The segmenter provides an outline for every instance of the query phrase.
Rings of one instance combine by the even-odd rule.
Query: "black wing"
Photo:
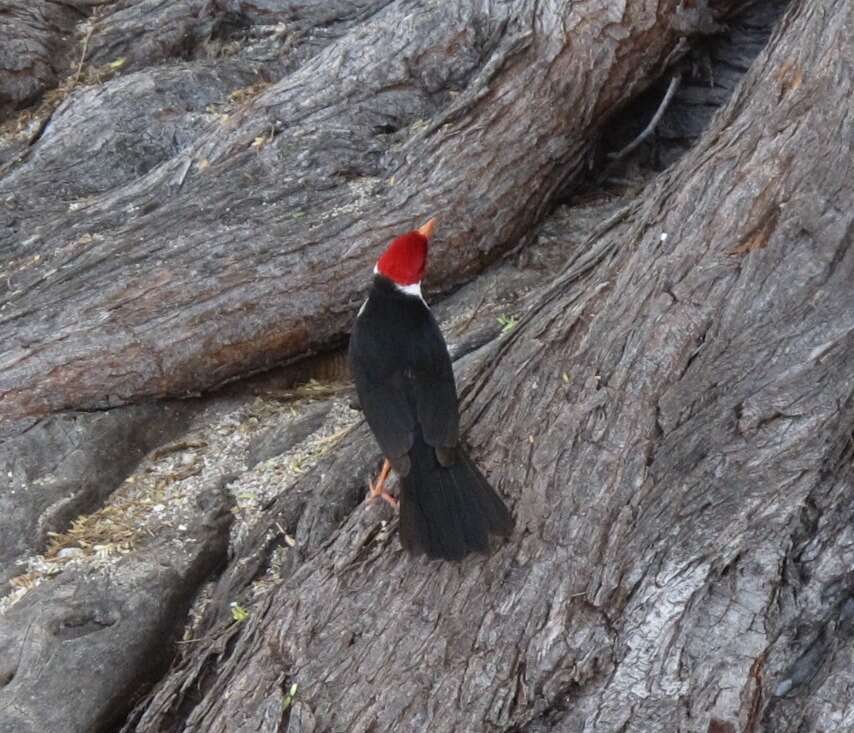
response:
[[[440,330],[430,311],[421,300],[396,292],[393,287],[378,283],[357,320],[351,338],[349,354],[355,384],[365,416],[384,454],[401,476],[409,472],[409,452],[413,445],[416,431],[420,431],[426,443],[438,449],[452,448],[457,445],[459,420],[456,390],[449,354]]]
[[[421,427],[426,444],[436,447],[455,447],[458,443],[459,419],[458,402],[452,365],[446,343],[432,314],[425,306],[426,318],[423,332],[418,342],[418,352],[414,358],[413,377],[417,419]]]

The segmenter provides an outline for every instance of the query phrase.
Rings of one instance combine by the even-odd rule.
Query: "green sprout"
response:
[[[233,620],[239,623],[243,622],[248,619],[250,615],[249,611],[237,603],[233,603],[231,608],[232,616]]]
[[[297,693],[298,687],[298,683],[293,683],[286,694],[283,699],[283,711],[288,709],[293,702]]]
[[[502,334],[508,333],[510,331],[517,325],[518,321],[517,316],[511,315],[500,315],[497,320],[502,328]]]

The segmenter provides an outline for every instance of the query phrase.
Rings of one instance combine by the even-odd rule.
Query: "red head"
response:
[[[429,239],[435,229],[436,219],[431,219],[426,224],[417,230],[412,231],[397,238],[392,242],[377,262],[376,271],[399,285],[405,286],[419,283],[422,279],[426,264]]]

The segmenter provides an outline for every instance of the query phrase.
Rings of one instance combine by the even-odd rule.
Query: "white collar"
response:
[[[421,281],[407,285],[402,285],[393,281],[389,278],[387,278],[393,285],[397,291],[410,296],[414,296],[418,298],[426,305],[427,305],[422,293],[421,286]],[[381,275],[377,265],[374,266],[374,274]]]
[[[395,288],[400,292],[411,296],[415,296],[419,298],[423,301],[424,300],[421,288],[421,281],[407,285],[401,285],[397,283],[394,283]]]

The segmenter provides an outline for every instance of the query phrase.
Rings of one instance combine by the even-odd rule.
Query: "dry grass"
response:
[[[54,112],[76,89],[87,86],[98,85],[116,76],[125,64],[125,59],[119,59],[111,63],[99,66],[86,66],[69,75],[56,87],[45,92],[35,106],[23,110],[0,125],[0,137],[15,138],[27,138],[28,142],[32,142],[40,135],[43,128]]]
[[[345,383],[332,383],[318,382],[312,379],[306,383],[289,389],[280,389],[270,388],[257,392],[262,397],[279,402],[294,402],[302,400],[318,400],[336,396],[352,389],[352,385]]]
[[[68,548],[78,548],[86,555],[93,555],[100,551],[130,551],[140,536],[148,533],[144,531],[144,521],[154,509],[166,501],[171,488],[181,481],[202,472],[201,466],[193,464],[170,472],[155,479],[151,485],[140,492],[118,493],[113,501],[91,514],[79,516],[64,533],[48,533],[51,539],[44,555],[46,559],[57,558],[62,550]],[[131,475],[124,484],[133,484],[139,478]],[[180,445],[173,450],[182,450]]]
[[[49,543],[44,553],[30,560],[27,572],[9,580],[13,592],[0,601],[0,614],[20,599],[28,591],[39,585],[44,579],[62,572],[67,565],[96,567],[106,565],[135,549],[142,540],[155,536],[150,518],[160,510],[166,515],[170,496],[181,490],[177,484],[203,471],[201,465],[196,463],[143,471],[130,476],[114,493],[107,504],[93,513],[78,516],[64,533],[49,533]],[[164,516],[164,524],[169,525],[168,517]]]
[[[237,107],[244,106],[254,99],[270,86],[271,82],[261,80],[245,87],[233,90],[229,95],[229,102]]]
[[[207,109],[208,114],[217,116],[221,124],[229,126],[233,124],[235,114],[246,109],[250,103],[266,90],[272,83],[268,81],[260,80],[250,85],[233,90],[226,100],[209,105]]]
[[[264,506],[274,497],[283,492],[360,421],[343,400],[334,401],[332,410],[323,427],[284,453],[246,470],[246,451],[259,434],[278,421],[298,419],[310,401],[334,395],[345,389],[346,385],[312,382],[267,398],[247,394],[239,404],[218,413],[214,402],[214,413],[200,416],[196,427],[182,437],[153,451],[108,499],[105,505],[92,513],[77,517],[66,531],[49,535],[49,543],[43,554],[30,558],[26,572],[11,580],[11,592],[0,598],[0,616],[44,580],[71,568],[86,572],[106,568],[131,552],[145,553],[150,541],[161,537],[165,531],[180,539],[197,510],[195,501],[221,476],[237,471],[239,477],[228,485],[235,501],[231,541],[239,542],[259,518]],[[276,578],[263,578],[257,593]],[[294,539],[285,537],[289,548]]]
[[[125,58],[120,58],[106,64],[96,66],[85,64],[89,44],[103,10],[97,6],[83,26],[83,34],[79,59],[74,68],[56,87],[45,92],[34,107],[22,110],[19,114],[0,124],[0,138],[5,137],[19,138],[25,136],[30,144],[38,137],[53,113],[72,92],[81,87],[100,84],[117,75],[125,65]]]

